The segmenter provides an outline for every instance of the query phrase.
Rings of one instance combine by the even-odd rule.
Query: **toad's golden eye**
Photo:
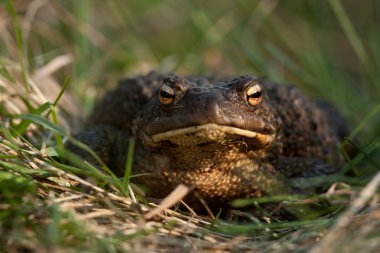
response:
[[[259,104],[263,97],[263,91],[260,85],[258,84],[254,84],[254,85],[248,88],[246,92],[247,101],[252,105],[254,106]]]
[[[165,105],[168,105],[173,103],[175,98],[175,90],[169,86],[165,84],[161,87],[161,88],[159,92],[159,98],[161,103]]]

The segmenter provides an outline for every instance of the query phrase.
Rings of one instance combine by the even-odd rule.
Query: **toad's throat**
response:
[[[235,127],[219,125],[214,123],[204,124],[205,125],[193,126],[171,130],[153,135],[151,137],[154,142],[168,141],[181,145],[193,145],[208,142],[216,142],[224,140],[229,136],[236,136],[240,137],[253,139],[262,145],[266,145],[271,142],[274,138],[274,134],[264,134],[253,131],[243,129]]]

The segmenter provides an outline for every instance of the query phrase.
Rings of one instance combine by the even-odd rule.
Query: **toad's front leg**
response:
[[[110,125],[100,124],[88,127],[78,134],[74,136],[75,139],[86,145],[108,166],[115,172],[115,174],[120,176],[124,174],[124,166],[130,138],[131,138],[130,134],[126,131]],[[85,161],[98,168],[102,167],[101,166],[95,157],[88,152],[72,142],[67,142],[66,147],[67,149],[83,159]]]

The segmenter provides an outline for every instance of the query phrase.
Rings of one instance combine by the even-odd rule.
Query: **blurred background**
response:
[[[67,77],[71,78],[68,90],[88,114],[97,99],[124,77],[147,73],[152,70],[182,74],[207,74],[230,75],[251,74],[269,78],[274,81],[297,85],[310,95],[329,101],[337,105],[351,122],[353,127],[379,110],[380,92],[380,0],[359,1],[353,0],[308,1],[300,0],[287,1],[273,0],[248,1],[244,0],[192,1],[159,1],[147,0],[141,1],[59,0],[14,0],[14,15],[10,15],[10,0],[6,0],[0,6],[0,53],[2,60],[22,61],[27,72],[35,74],[42,70],[51,72],[61,85]],[[380,134],[380,116],[373,116],[361,129],[362,139],[369,139]],[[53,90],[44,82],[38,82],[48,93]]]

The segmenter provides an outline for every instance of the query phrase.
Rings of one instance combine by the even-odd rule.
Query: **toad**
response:
[[[154,197],[163,197],[180,184],[193,187],[198,196],[204,199],[209,206],[220,207],[227,205],[236,198],[247,198],[292,192],[288,179],[318,176],[336,172],[343,160],[336,150],[341,139],[348,134],[348,128],[343,118],[334,107],[325,103],[315,102],[295,87],[277,84],[252,76],[246,75],[231,79],[211,77],[192,77],[164,76],[153,72],[147,75],[123,80],[96,105],[83,130],[75,137],[93,149],[110,168],[119,176],[123,177],[129,140],[132,136],[136,136],[135,152],[133,166],[134,182],[143,183],[151,189],[150,195]],[[83,150],[69,143],[69,148],[91,163],[96,164],[95,159]]]

